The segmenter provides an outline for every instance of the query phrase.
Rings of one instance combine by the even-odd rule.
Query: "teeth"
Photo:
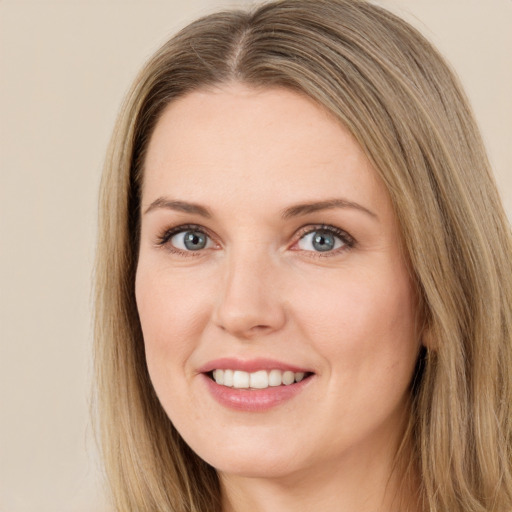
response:
[[[290,371],[286,371],[283,373],[282,380],[283,384],[285,385],[289,385],[293,383],[295,379],[294,373]]]
[[[280,386],[282,383],[282,372],[279,370],[271,370],[269,373],[269,386]]]
[[[269,387],[276,387],[282,385],[290,385],[303,380],[305,376],[304,372],[283,371],[275,369],[269,371],[263,370],[250,373],[244,371],[225,369],[227,370],[217,369],[213,371],[213,377],[216,383],[222,385],[239,389],[265,389]]]
[[[250,387],[257,389],[263,389],[268,387],[269,385],[268,373],[263,370],[249,374]]]
[[[224,384],[224,371],[222,370],[214,370],[213,373],[213,377],[215,381],[219,384]]]
[[[224,370],[223,373],[223,385],[230,387],[233,387],[233,374],[234,374],[233,370]],[[217,370],[218,372],[222,372],[222,370]]]
[[[246,372],[242,371],[234,371],[233,378],[233,387],[236,388],[249,388],[250,380],[250,374]]]

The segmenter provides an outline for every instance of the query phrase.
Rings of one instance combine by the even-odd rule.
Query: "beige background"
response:
[[[90,283],[95,240],[96,193],[105,149],[120,101],[139,66],[173,31],[198,15],[235,2],[207,0],[0,0],[0,324],[1,330],[0,375],[0,512],[99,512],[103,511],[98,464],[88,416],[88,400],[91,372],[91,312]],[[434,41],[456,68],[468,92],[484,134],[509,216],[512,212],[512,0],[382,0],[378,2],[400,12]]]

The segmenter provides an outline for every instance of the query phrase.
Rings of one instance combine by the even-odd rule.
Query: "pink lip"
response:
[[[198,369],[198,373],[207,373],[217,369],[226,369],[239,370],[247,372],[254,372],[260,370],[265,370],[269,371],[273,369],[277,369],[282,371],[305,372],[303,373],[311,372],[311,370],[292,365],[275,360],[260,358],[249,360],[243,360],[235,358],[219,358],[219,359],[211,361],[207,363]]]
[[[230,409],[249,412],[263,412],[276,407],[292,399],[302,392],[314,378],[314,374],[298,383],[273,387],[269,387],[265,389],[236,389],[217,384],[208,374],[216,369],[224,369],[239,370],[247,372],[254,372],[260,370],[275,370],[311,373],[308,369],[269,359],[260,358],[251,360],[244,360],[233,358],[222,358],[209,362],[198,369],[199,376],[206,387],[211,396],[220,404]]]
[[[212,397],[219,403],[227,408],[239,411],[252,412],[263,412],[276,407],[292,399],[302,392],[310,383],[314,377],[307,378],[298,383],[296,383],[286,386],[285,385],[263,389],[237,389],[224,386],[218,384],[205,374],[198,375],[203,381]]]

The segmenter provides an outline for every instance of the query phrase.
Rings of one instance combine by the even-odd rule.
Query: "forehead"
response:
[[[145,163],[143,197],[156,196],[160,189],[201,201],[211,197],[216,191],[224,193],[228,189],[233,194],[242,194],[247,198],[277,194],[282,201],[294,201],[299,193],[301,200],[317,200],[319,196],[345,194],[356,200],[362,195],[371,196],[371,202],[387,201],[387,193],[363,151],[350,133],[337,119],[306,96],[283,88],[254,89],[240,84],[231,84],[217,88],[192,92],[168,105],[159,120],[150,141]]]

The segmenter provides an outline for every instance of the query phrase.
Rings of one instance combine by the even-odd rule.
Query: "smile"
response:
[[[287,386],[292,384],[301,382],[308,374],[304,372],[283,371],[278,369],[273,369],[269,371],[265,370],[260,370],[253,372],[248,372],[239,370],[225,369],[216,369],[211,372],[211,378],[218,384],[227,387],[238,389],[265,389],[270,387]]]
[[[205,385],[209,395],[221,405],[232,410],[251,412],[263,412],[274,408],[306,392],[316,379],[316,373],[308,368],[272,359],[260,358],[249,360],[228,357],[209,362],[198,368],[198,374],[202,377],[200,381]]]

